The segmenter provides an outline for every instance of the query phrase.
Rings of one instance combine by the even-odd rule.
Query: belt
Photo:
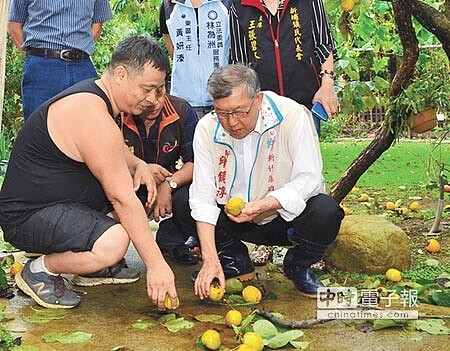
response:
[[[83,51],[71,49],[67,49],[59,51],[46,49],[36,48],[28,48],[26,52],[29,55],[39,56],[53,58],[57,58],[66,61],[71,61],[84,59],[88,59],[90,56]]]

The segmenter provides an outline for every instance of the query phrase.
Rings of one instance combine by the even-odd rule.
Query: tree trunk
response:
[[[5,84],[6,57],[7,28],[8,16],[9,4],[9,0],[2,0],[0,6],[0,132],[2,128],[2,119],[3,107]]]
[[[398,31],[403,48],[403,59],[398,71],[396,72],[389,91],[389,96],[397,96],[401,91],[403,86],[406,86],[412,75],[418,58],[418,41],[412,23],[411,14],[409,10],[408,3],[402,0],[393,0],[393,6],[395,19]],[[342,176],[332,187],[330,194],[339,204],[342,201],[365,171],[380,157],[382,153],[388,149],[394,141],[395,137],[390,126],[385,125],[378,130],[376,136],[370,144],[353,162]],[[408,116],[398,116],[398,118],[405,118]]]
[[[418,22],[430,32],[435,35],[442,44],[445,52],[450,61],[450,1],[446,0],[444,7],[444,11],[440,12],[431,6],[426,4],[419,0],[400,0],[404,5],[409,7],[411,14],[416,18]]]

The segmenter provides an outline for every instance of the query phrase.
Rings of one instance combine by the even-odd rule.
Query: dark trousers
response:
[[[185,228],[185,224],[191,220],[190,212],[188,203],[189,193],[189,184],[181,187],[172,193],[172,207],[173,215],[172,217],[159,222],[159,228],[156,234],[156,241],[162,252],[171,254],[173,248],[184,245],[184,244],[190,235],[191,227]],[[188,217],[188,221],[183,217]],[[196,237],[195,233],[194,237]]]
[[[297,218],[290,222],[286,221],[280,216],[265,225],[259,225],[252,223],[236,223],[230,220],[222,209],[216,227],[216,246],[219,251],[224,240],[235,239],[257,244],[291,246],[289,257],[293,256],[291,264],[300,265],[310,265],[318,260],[337,236],[344,213],[334,199],[324,194],[320,194],[309,199],[305,209]],[[190,217],[190,209],[182,204],[174,202],[174,206],[179,207],[178,211],[186,213],[181,217],[184,222],[180,225],[191,235],[197,237],[195,225],[195,221]]]

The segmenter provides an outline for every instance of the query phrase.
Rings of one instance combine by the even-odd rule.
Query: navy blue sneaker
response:
[[[35,273],[31,272],[30,265],[31,261],[27,261],[22,271],[15,275],[15,280],[19,289],[29,296],[38,304],[44,307],[56,309],[61,308],[68,309],[73,308],[79,305],[81,301],[80,296],[73,291],[66,288],[64,280],[60,275],[56,276],[50,275],[44,272]]]

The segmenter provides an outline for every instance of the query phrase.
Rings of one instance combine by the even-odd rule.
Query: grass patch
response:
[[[375,190],[385,190],[389,189],[393,190],[405,186],[411,189],[423,188],[432,180],[436,181],[438,177],[438,170],[435,162],[431,162],[430,155],[432,151],[433,157],[446,165],[450,165],[450,144],[441,144],[437,149],[433,150],[434,145],[431,141],[399,141],[382,154],[380,158],[361,176],[357,183],[358,187],[365,187]],[[338,142],[322,142],[320,143],[323,160],[323,172],[328,190],[337,181],[356,157],[366,148],[370,141],[342,141]]]

